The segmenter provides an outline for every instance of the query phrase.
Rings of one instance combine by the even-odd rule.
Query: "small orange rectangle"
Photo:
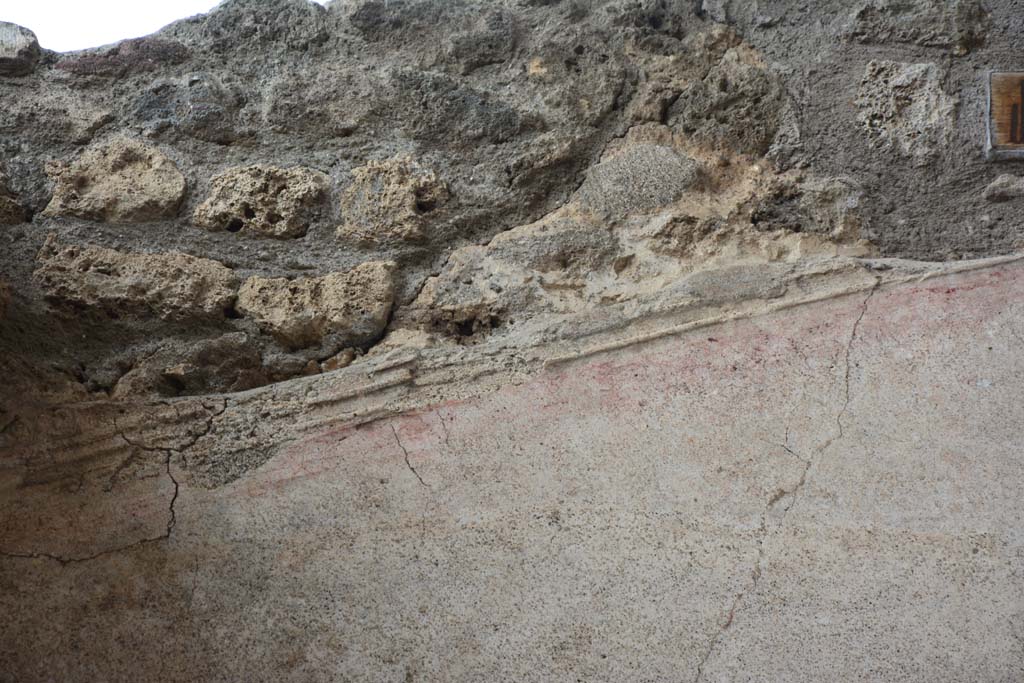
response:
[[[1020,152],[1024,156],[1024,72],[995,72],[990,74],[989,91],[989,116],[988,125],[990,150],[994,152]]]

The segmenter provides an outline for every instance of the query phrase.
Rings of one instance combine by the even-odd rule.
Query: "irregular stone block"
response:
[[[906,157],[914,158],[919,164],[926,163],[942,147],[948,144],[952,133],[953,115],[957,102],[956,98],[947,94],[942,87],[943,75],[939,67],[931,63],[912,64],[889,61],[870,61],[860,85],[856,103],[860,111],[857,118],[874,148],[894,150]]]
[[[340,10],[347,13],[347,21],[365,41],[401,45],[412,42],[440,26],[450,27],[459,25],[461,17],[456,4],[436,2],[432,0],[414,0],[407,2],[394,2],[390,0],[359,0],[353,3],[335,3]]]
[[[863,193],[857,183],[847,177],[836,177],[797,179],[783,177],[769,181],[762,196],[753,205],[750,215],[750,223],[758,230],[764,232],[783,230],[795,233],[810,233],[822,235],[840,242],[848,242],[860,239],[862,230],[861,206]]]
[[[218,4],[199,25],[189,25],[184,22],[170,28],[170,33],[206,43],[217,54],[256,54],[267,55],[276,50],[290,50],[304,54],[309,50],[324,43],[329,36],[324,23],[325,9],[321,4],[304,0],[230,0]]]
[[[385,328],[394,298],[394,264],[390,262],[368,262],[348,271],[332,273],[318,278],[296,279],[252,277],[242,284],[236,308],[289,348],[302,348],[318,344],[333,349],[364,345],[376,339]]]
[[[590,168],[585,181],[578,191],[577,196],[582,206],[590,211],[615,217],[622,217],[629,213],[654,210],[675,201],[687,189],[693,186],[699,178],[699,165],[692,159],[668,147],[660,145],[642,144],[629,147],[612,158]]]
[[[319,213],[328,187],[328,177],[322,173],[303,167],[284,168],[254,165],[233,168],[213,178],[209,197],[196,209],[193,218],[195,224],[212,231],[227,231],[276,238],[290,238],[302,236]]]
[[[112,393],[113,398],[148,395],[154,393],[168,396],[191,395],[246,390],[266,384],[270,380],[262,367],[261,353],[245,333],[237,332],[201,341],[183,350],[177,345],[168,345],[146,358],[119,379]]]
[[[372,76],[361,69],[348,67],[340,69],[323,69],[312,73],[306,70],[297,70],[284,73],[268,82],[263,93],[263,133],[272,132],[312,134],[319,138],[348,137],[360,128],[372,106],[379,86]]]
[[[461,74],[465,75],[487,65],[501,63],[511,58],[515,54],[516,40],[516,26],[511,14],[500,11],[492,11],[481,16],[468,30],[456,33],[447,39],[444,50],[444,59],[452,63]]]
[[[547,111],[522,111],[523,129],[534,126],[544,131],[552,121],[569,122],[581,126],[598,126],[619,105],[630,88],[627,63],[607,44],[611,33],[598,27],[579,26],[570,31],[560,31],[537,43],[530,51],[530,57],[526,66],[528,79]],[[521,108],[522,102],[510,98],[510,103]],[[539,124],[533,120],[538,113],[543,118]]]
[[[699,81],[684,88],[667,112],[668,123],[675,129],[699,143],[715,149],[726,148],[742,154],[761,156],[767,153],[787,118],[788,100],[781,79],[762,65],[760,56],[748,48],[740,46],[728,49],[719,61],[713,65]]]
[[[100,105],[95,97],[75,88],[52,85],[41,89],[48,92],[38,98],[6,96],[0,98],[0,140],[23,140],[22,144],[38,145],[40,149],[53,150],[44,157],[52,159],[55,153],[63,154],[69,142],[79,147],[89,144],[100,130],[115,120],[113,110]],[[39,185],[38,193],[49,195],[46,180],[29,182],[23,177],[19,177],[20,189],[24,192],[27,184]],[[15,170],[8,159],[8,167],[13,174]]]
[[[363,244],[370,244],[420,240],[426,237],[426,228],[431,219],[430,215],[445,204],[451,198],[448,188],[432,171],[424,169],[409,159],[395,159],[380,162],[374,161],[352,171],[355,180],[342,194],[341,205],[344,222],[338,229],[339,236]]]
[[[473,345],[512,321],[556,309],[576,309],[586,305],[575,295],[585,289],[588,276],[612,273],[621,246],[611,227],[589,216],[564,213],[546,217],[532,224],[518,227],[498,235],[486,246],[471,245],[454,251],[439,274],[428,279],[416,300],[401,313],[405,316],[399,324],[409,322],[424,331],[446,337],[460,344]]]
[[[383,98],[378,100],[375,113],[383,119],[393,121],[406,136],[427,145],[449,148],[460,143],[468,145],[505,143],[517,137],[525,126],[523,118],[512,103],[501,98],[495,92],[468,87],[462,80],[440,74],[406,68],[393,68],[386,73],[382,86]],[[412,111],[416,112],[415,116],[408,115]]]
[[[156,134],[167,128],[173,128],[193,138],[220,144],[229,144],[245,136],[249,132],[239,124],[239,111],[245,100],[241,94],[226,86],[215,75],[204,72],[194,72],[180,78],[160,79],[154,82],[136,98],[134,116],[146,126],[148,134]]]
[[[995,179],[984,191],[984,196],[986,200],[994,202],[1002,202],[1024,197],[1024,178],[1010,174],[1002,174]]]
[[[189,55],[188,49],[181,42],[148,36],[141,38],[126,40],[111,48],[101,52],[65,57],[56,64],[56,68],[78,75],[113,77],[119,77],[132,73],[146,72],[159,68],[163,65],[175,65],[186,61]]]
[[[545,274],[555,272],[579,275],[588,273],[612,262],[618,253],[619,244],[607,227],[591,222],[568,218],[554,218],[505,232],[496,236],[487,247],[488,256]]]
[[[669,256],[677,259],[692,258],[703,240],[722,228],[722,221],[716,217],[700,217],[688,214],[661,213],[653,216],[637,230],[633,231],[634,235],[642,240],[647,247],[656,254]]]
[[[215,261],[176,252],[158,254],[126,253],[107,248],[92,246],[62,245],[51,234],[37,256],[38,267],[32,275],[50,301],[62,306],[100,310],[115,318],[123,315],[146,316],[154,315],[166,320],[207,319],[223,318],[236,296],[238,281],[232,270]]]
[[[722,62],[730,51],[743,45],[741,38],[724,24],[711,23],[706,30],[690,33],[670,49],[670,56],[648,60],[643,78],[639,82],[627,109],[630,120],[638,122],[670,123],[681,128],[688,135],[694,135],[703,127],[701,117],[707,116],[706,107],[708,103],[704,81],[710,71]],[[750,56],[750,49],[743,48],[742,54]],[[670,109],[677,102],[677,107]]]
[[[53,197],[43,213],[48,216],[73,216],[102,222],[119,223],[147,222],[174,217],[185,194],[186,182],[173,161],[156,148],[128,138],[118,138],[105,144],[91,148],[70,163],[53,165],[46,170],[56,182]]]
[[[520,312],[537,309],[536,304],[538,297],[536,284],[524,282],[525,278],[518,272],[506,274],[490,265],[485,247],[474,245],[454,251],[439,276],[428,279],[416,301],[406,310],[402,311],[408,321],[425,331],[442,335],[460,344],[475,344],[508,321],[510,311]]]
[[[0,76],[22,76],[32,72],[40,56],[40,49],[36,36],[32,31],[13,23],[0,21]]]
[[[929,47],[954,48],[958,54],[964,54],[982,43],[989,27],[989,15],[979,0],[872,0],[855,10],[847,36],[851,40],[872,44],[914,44]]]

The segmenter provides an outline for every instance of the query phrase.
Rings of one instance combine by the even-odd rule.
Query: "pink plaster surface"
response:
[[[170,539],[64,567],[45,559],[0,558],[0,608],[13,617],[0,626],[0,654],[13,681],[72,677],[114,680],[644,680],[823,680],[1024,681],[1024,306],[1024,265],[1009,264],[832,300],[683,334],[554,367],[517,386],[354,427],[328,430],[288,443],[262,467],[219,489],[181,485]]]

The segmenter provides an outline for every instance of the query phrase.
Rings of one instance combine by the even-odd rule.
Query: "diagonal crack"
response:
[[[704,672],[704,667],[733,623],[736,611],[748,594],[755,591],[761,578],[764,558],[764,543],[768,529],[768,517],[774,507],[789,496],[789,504],[782,508],[781,516],[777,525],[781,525],[783,519],[792,507],[805,484],[811,461],[800,456],[788,446],[788,427],[786,443],[778,446],[801,462],[803,468],[797,482],[789,489],[779,489],[768,499],[760,517],[760,522],[757,532],[757,554],[751,573],[748,586],[735,596],[724,620],[713,637],[698,664],[693,683],[701,682]]]
[[[767,521],[769,513],[781,501],[789,496],[789,502],[782,510],[777,526],[781,526],[785,517],[795,504],[800,493],[805,485],[812,465],[812,461],[799,455],[789,445],[789,430],[787,426],[784,443],[778,446],[801,462],[803,467],[800,477],[793,487],[788,490],[780,489],[768,500],[762,513],[757,535],[757,556],[752,569],[748,587],[736,595],[723,622],[709,644],[697,667],[694,683],[698,683],[703,679],[705,665],[733,623],[735,612],[748,594],[756,590],[761,575],[764,558],[764,541],[768,532]],[[844,435],[843,419],[851,402],[850,389],[851,355],[860,325],[866,314],[870,302],[881,283],[881,279],[877,278],[862,302],[860,311],[851,329],[850,335],[845,347],[843,379],[843,403],[835,418],[836,432],[817,451],[817,455],[821,455]]]
[[[412,465],[409,458],[409,454],[402,442],[393,423],[388,426],[390,426],[395,438],[397,444],[404,454],[405,463],[410,471],[415,475],[421,485],[429,489],[430,488]]]
[[[850,404],[850,386],[851,358],[852,348],[856,340],[859,327],[866,314],[869,303],[881,283],[881,279],[876,277],[874,284],[868,292],[861,306],[860,312],[852,327],[850,336],[845,348],[844,389],[844,402],[836,417],[837,435],[818,451],[822,452],[834,442],[843,436],[843,427],[842,420]]]

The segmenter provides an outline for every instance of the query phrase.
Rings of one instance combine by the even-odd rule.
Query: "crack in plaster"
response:
[[[187,444],[177,448],[155,447],[131,440],[118,425],[116,415],[112,419],[113,427],[118,437],[130,446],[148,452],[164,453],[165,457],[164,464],[167,475],[174,487],[169,504],[169,518],[165,531],[157,536],[143,539],[127,544],[82,557],[66,557],[50,553],[19,553],[0,550],[0,557],[23,559],[48,559],[58,562],[63,566],[92,560],[112,554],[127,551],[139,546],[169,539],[177,521],[176,506],[180,490],[180,484],[173,474],[171,465],[174,454],[178,453],[185,460],[184,451],[194,446],[198,440],[212,431],[214,419],[227,410],[227,399],[223,399],[220,409],[207,415],[203,431],[193,436]],[[112,477],[128,464],[133,456],[129,456],[126,460],[118,465]],[[177,405],[173,405],[176,415],[181,416]],[[204,402],[203,407],[212,410]]]
[[[704,674],[704,667],[733,623],[736,611],[748,594],[756,590],[762,575],[762,568],[765,557],[764,542],[768,532],[768,516],[776,505],[787,497],[791,497],[790,503],[782,509],[781,517],[775,527],[781,527],[785,516],[793,506],[799,493],[806,483],[808,472],[811,466],[811,461],[800,456],[788,446],[788,427],[786,443],[778,446],[798,460],[803,466],[800,477],[790,489],[778,489],[768,500],[762,512],[756,538],[757,554],[752,568],[748,587],[741,591],[735,596],[723,622],[709,644],[697,667],[693,683],[700,683]]]
[[[64,566],[91,561],[105,556],[130,550],[137,547],[169,539],[176,522],[176,512],[175,507],[179,493],[179,483],[172,473],[171,467],[172,451],[165,448],[166,457],[165,464],[167,475],[175,487],[169,505],[169,518],[165,531],[157,536],[143,539],[127,544],[82,557],[65,557],[50,553],[16,553],[0,551],[0,556],[4,557],[22,559],[47,559],[55,561]]]
[[[813,464],[812,460],[802,457],[789,447],[789,428],[787,427],[784,443],[778,446],[803,463],[803,469],[797,483],[790,490],[780,489],[768,500],[761,514],[761,520],[757,532],[757,555],[752,569],[748,587],[735,596],[723,622],[715,633],[697,666],[694,683],[699,683],[703,678],[706,664],[732,625],[737,610],[747,595],[755,591],[760,580],[765,557],[764,542],[768,532],[768,516],[775,505],[788,496],[791,502],[783,508],[775,529],[780,529],[785,521],[785,517],[795,504],[800,493],[806,484],[810,470]],[[877,278],[862,302],[859,313],[851,329],[850,335],[845,347],[843,379],[843,403],[835,418],[837,433],[828,439],[817,451],[818,457],[845,435],[842,420],[851,402],[850,391],[851,354],[860,324],[865,316],[871,299],[879,287],[882,280]]]
[[[844,404],[837,414],[836,419],[838,434],[818,451],[821,453],[835,441],[843,437],[843,428],[842,419],[848,408],[851,400],[850,395],[850,388],[851,354],[853,345],[856,340],[859,327],[868,310],[869,303],[879,287],[881,280],[876,277],[874,284],[865,297],[861,305],[861,311],[854,323],[845,351],[844,390]]]
[[[393,423],[390,423],[390,427],[394,435],[397,444],[403,453],[405,463],[410,471],[415,475],[420,484],[427,488],[431,488],[423,479],[417,471],[412,465],[409,458],[409,453],[403,444]]]

